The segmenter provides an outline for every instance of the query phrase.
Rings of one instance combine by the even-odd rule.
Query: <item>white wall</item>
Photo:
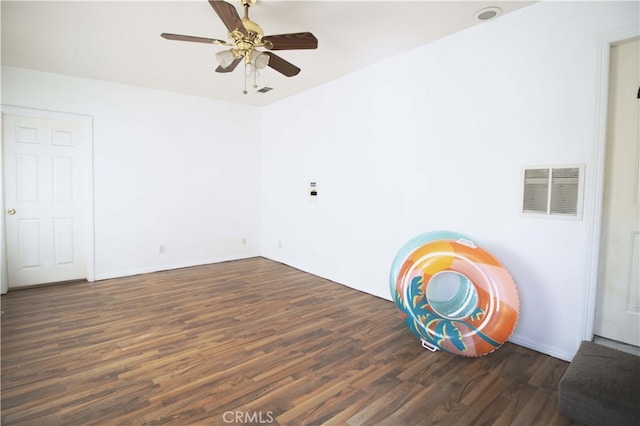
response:
[[[2,68],[2,104],[90,115],[94,118],[95,276],[99,279],[260,254],[389,300],[388,272],[395,253],[406,240],[425,231],[447,229],[466,234],[500,259],[514,276],[521,294],[521,318],[512,341],[569,360],[579,345],[583,326],[589,231],[598,219],[589,208],[581,221],[524,218],[519,214],[522,165],[582,163],[586,165],[586,188],[594,188],[598,37],[621,27],[638,26],[638,3],[547,2],[531,6],[260,110],[176,94],[7,67]],[[311,200],[307,194],[309,181],[318,181],[319,198]],[[599,195],[587,189],[584,206],[593,206]],[[239,124],[236,117],[262,117]],[[158,254],[159,244],[167,245],[166,254]]]
[[[7,105],[88,115],[93,116],[95,264],[96,279],[100,279],[260,255],[259,211],[260,207],[260,130],[256,120],[239,123],[237,117],[259,116],[256,109],[217,102],[207,99],[3,66],[2,73],[2,103]],[[159,245],[165,245],[166,253],[159,254]]]
[[[597,218],[588,210],[581,221],[528,218],[519,214],[521,199],[521,167],[534,165],[586,164],[586,188],[593,188],[597,118],[598,40],[605,33],[638,23],[638,3],[544,2],[514,12],[263,109],[263,166],[262,253],[267,257],[390,300],[388,270],[398,249],[410,238],[425,231],[448,230],[464,233],[502,261],[516,279],[521,298],[521,318],[511,341],[566,360],[573,358],[582,337],[588,263],[588,234]],[[309,181],[317,181],[319,196],[312,200],[308,195]],[[599,194],[585,192],[584,206],[592,206]]]

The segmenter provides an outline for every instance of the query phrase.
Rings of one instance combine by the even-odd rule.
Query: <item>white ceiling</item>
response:
[[[306,90],[463,29],[484,24],[473,17],[477,11],[490,6],[498,6],[506,13],[530,5],[531,1],[286,1],[260,0],[249,12],[250,18],[261,26],[267,35],[309,31],[318,38],[318,50],[278,51],[278,55],[301,68],[299,75],[288,79],[270,68],[262,69],[257,88],[268,86],[275,89],[265,94],[256,93],[249,82],[249,94],[242,95],[244,73],[240,65],[233,73],[223,74],[214,72],[217,62],[213,54],[226,48],[221,46],[166,40],[160,37],[161,32],[174,33],[227,40],[226,29],[206,0],[158,1],[1,1],[2,64],[88,78],[177,92],[247,105],[262,106]],[[241,4],[236,0],[227,0],[235,6],[242,17]]]

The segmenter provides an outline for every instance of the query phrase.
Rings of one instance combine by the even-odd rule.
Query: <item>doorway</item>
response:
[[[640,353],[640,161],[640,68],[639,64],[640,40],[636,38],[611,44],[610,55],[607,126],[606,136],[602,219],[594,325],[594,341],[633,353]]]
[[[2,253],[2,293],[12,288],[82,279],[94,281],[93,262],[92,152],[92,117],[8,106],[2,106],[2,146],[3,150],[2,173],[3,180]]]

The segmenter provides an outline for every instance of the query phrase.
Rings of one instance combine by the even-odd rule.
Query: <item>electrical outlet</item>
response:
[[[246,238],[242,238],[242,245],[246,245],[247,244],[247,240]]]
[[[159,248],[159,254],[164,254],[166,250],[166,246],[164,245],[160,245]]]
[[[282,247],[282,241],[278,241],[278,248],[281,249]]]

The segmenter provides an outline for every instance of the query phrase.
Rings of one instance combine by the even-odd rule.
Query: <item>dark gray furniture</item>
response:
[[[558,411],[563,414],[587,425],[600,426],[598,425],[616,426],[631,425],[636,426],[640,425],[640,357],[590,342],[584,341],[559,383],[558,396]]]

